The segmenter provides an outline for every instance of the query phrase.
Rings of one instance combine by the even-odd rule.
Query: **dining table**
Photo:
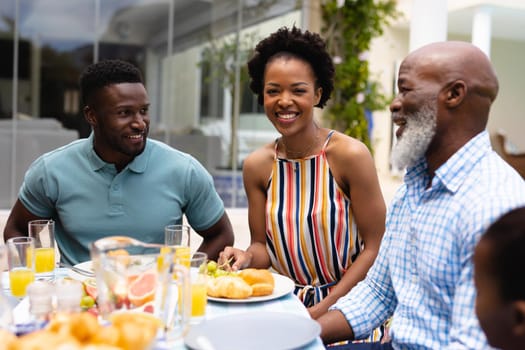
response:
[[[217,318],[224,318],[227,320],[233,320],[237,317],[246,317],[247,315],[253,318],[267,314],[300,317],[310,321],[310,317],[306,308],[296,295],[291,292],[278,298],[263,301],[251,302],[226,302],[208,301],[206,310],[206,314],[204,322],[210,322]],[[29,311],[29,303],[27,298],[17,299],[10,295],[8,274],[5,270],[2,274],[2,281],[3,291],[13,310],[13,317],[15,324],[22,324],[28,322],[30,316]],[[159,339],[156,344],[154,350],[181,349],[191,349],[185,344],[189,343],[182,338],[174,342],[166,343]],[[325,349],[320,337],[314,335],[311,341],[295,348],[309,350],[314,350]],[[259,347],[267,345],[271,346],[277,340],[270,334],[263,334],[252,341],[257,342]],[[70,275],[71,270],[68,268],[57,268],[55,271],[55,279],[63,278]],[[243,336],[243,331],[239,328],[237,336]],[[209,349],[215,349],[212,345]],[[201,348],[205,350],[205,346]]]

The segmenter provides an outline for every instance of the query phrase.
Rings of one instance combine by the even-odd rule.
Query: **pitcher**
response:
[[[163,335],[167,340],[182,337],[188,329],[191,309],[191,287],[187,267],[179,265],[173,263],[173,250],[163,245],[146,243],[125,236],[111,236],[94,241],[90,248],[91,256],[96,277],[98,294],[97,301],[99,311],[103,318],[107,320],[110,314],[127,310],[151,313],[163,321],[164,325]]]

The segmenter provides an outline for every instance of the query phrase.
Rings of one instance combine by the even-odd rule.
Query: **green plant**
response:
[[[336,70],[334,82],[334,91],[331,102],[327,107],[324,115],[330,126],[362,141],[372,150],[365,111],[371,111],[385,109],[389,99],[381,92],[379,84],[370,79],[369,67],[366,54],[370,48],[370,44],[372,39],[383,34],[383,28],[398,16],[395,0],[345,0],[341,7],[337,0],[321,0],[321,13],[324,25],[321,31],[327,42],[327,47],[336,64]]]
[[[248,55],[251,51],[257,38],[257,32],[249,32],[241,36],[238,41],[234,35],[228,37],[210,40],[207,46],[203,49],[201,59],[199,66],[206,64],[212,67],[211,75],[206,78],[207,80],[216,79],[221,79],[223,86],[227,88],[232,92],[235,87],[235,79],[236,57],[238,50],[240,55],[241,81],[246,81],[248,77],[246,66]]]

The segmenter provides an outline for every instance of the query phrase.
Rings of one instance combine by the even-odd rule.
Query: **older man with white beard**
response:
[[[475,245],[487,226],[504,213],[511,209],[525,204],[525,184],[519,175],[492,150],[486,128],[490,107],[497,95],[498,81],[491,64],[485,54],[473,45],[463,42],[441,42],[425,46],[411,53],[401,64],[398,80],[399,93],[390,106],[393,120],[399,127],[396,133],[398,141],[392,155],[393,166],[407,169],[403,184],[392,201],[387,218],[386,229],[377,259],[364,280],[338,301],[329,312],[318,320],[322,328],[322,337],[325,343],[364,337],[373,329],[391,317],[391,343],[370,345],[354,344],[333,347],[349,349],[482,349],[489,348],[474,313],[475,294],[472,258]]]

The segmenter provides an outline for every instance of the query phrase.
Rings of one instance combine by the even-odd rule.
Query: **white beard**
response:
[[[391,158],[391,163],[394,168],[401,170],[414,165],[425,153],[436,132],[436,125],[437,105],[431,101],[427,100],[425,104],[416,112],[405,116],[406,122],[402,135],[397,141],[392,151]]]

